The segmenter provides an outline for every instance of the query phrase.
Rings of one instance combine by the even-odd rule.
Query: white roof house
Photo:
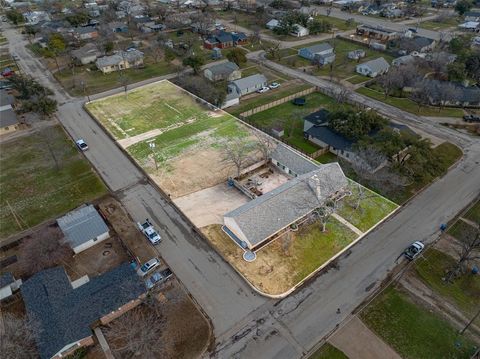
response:
[[[301,37],[309,35],[309,30],[301,25],[297,24],[294,24],[293,27],[293,31],[289,34],[296,37]]]
[[[386,60],[382,57],[376,59],[365,62],[356,66],[356,72],[365,76],[368,76],[373,78],[388,72],[390,66]]]
[[[79,208],[68,213],[64,216],[58,219],[57,222],[64,235],[66,240],[74,252],[78,253],[89,248],[98,243],[110,237],[108,227],[93,205],[87,205]]]
[[[278,233],[323,205],[328,200],[345,189],[348,183],[346,178],[338,163],[334,163],[323,165],[318,165],[282,145],[277,146],[281,148],[272,154],[272,162],[284,170],[286,163],[291,167],[289,173],[296,175],[284,184],[258,197],[234,210],[224,214],[224,224],[228,232],[241,242],[243,247],[254,250]]]
[[[271,30],[275,29],[276,28],[280,25],[280,23],[277,19],[274,19],[270,20],[270,21],[266,23],[266,27]]]

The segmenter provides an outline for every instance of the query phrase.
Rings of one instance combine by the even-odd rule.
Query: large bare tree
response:
[[[70,259],[73,254],[73,252],[63,239],[60,230],[50,227],[48,227],[44,230],[39,232],[34,236],[23,239],[20,247],[19,258],[19,263],[23,271],[27,276],[32,275],[42,270],[52,267],[65,264]]]
[[[255,136],[257,141],[256,145],[257,151],[261,154],[262,160],[267,161],[269,160],[271,154],[275,148],[277,143],[274,139],[267,135],[266,135],[259,131],[255,131]]]
[[[227,141],[223,144],[222,153],[222,161],[233,166],[236,171],[236,177],[239,177],[242,169],[253,159],[249,154],[253,151],[253,145],[246,140],[239,138]]]
[[[21,317],[17,317],[9,313],[3,313],[2,316],[0,330],[0,352],[3,359],[29,359],[37,357],[38,355],[35,344],[35,335],[38,330],[38,326],[33,322]]]
[[[462,274],[466,272],[469,263],[473,261],[480,260],[480,228],[476,228],[473,226],[469,226],[469,228],[461,239],[459,237],[458,241],[459,245],[457,249],[457,256],[455,265],[450,269],[447,275],[447,281],[451,282]]]

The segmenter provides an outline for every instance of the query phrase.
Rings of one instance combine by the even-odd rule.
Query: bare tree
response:
[[[315,212],[315,213],[318,218],[318,219],[322,233],[326,231],[326,225],[331,216],[334,212],[335,211],[335,207],[329,203],[328,202],[319,207]]]
[[[157,63],[163,59],[165,55],[164,49],[163,48],[159,41],[151,41],[148,47],[148,52],[153,59],[155,63]]]
[[[275,148],[276,142],[274,139],[269,136],[264,134],[260,131],[255,131],[254,134],[257,140],[256,147],[258,151],[261,155],[264,161],[268,161],[270,157],[271,154]]]
[[[245,140],[237,138],[224,143],[222,151],[223,153],[223,157],[222,161],[230,164],[234,166],[236,170],[236,177],[239,177],[242,169],[251,160],[250,153],[253,149],[251,144]]]
[[[34,322],[26,320],[25,318],[17,317],[9,313],[2,313],[2,328],[0,330],[0,353],[2,353],[2,358],[7,359],[30,359],[38,356],[35,344],[35,335],[38,331],[38,327]]]
[[[275,41],[270,44],[271,45],[262,45],[262,49],[266,52],[268,58],[272,60],[280,60],[281,56],[280,51],[280,45],[281,43],[277,41]]]
[[[41,231],[33,237],[29,237],[23,240],[22,241],[20,249],[20,266],[26,275],[32,275],[42,270],[56,266],[65,264],[68,259],[70,259],[73,254],[71,249],[63,239],[59,230],[47,226],[47,230]]]
[[[344,87],[340,87],[342,88],[336,89],[333,93],[333,97],[335,98],[336,102],[341,104],[346,103],[350,95],[350,90]]]
[[[423,82],[419,82],[414,86],[414,90],[410,93],[409,97],[412,101],[416,103],[418,107],[416,112],[420,112],[420,110],[422,106],[426,106],[429,102],[429,95],[427,87],[425,86]]]
[[[377,83],[383,88],[385,97],[386,99],[390,95],[393,90],[398,88],[399,89],[403,88],[403,77],[402,70],[398,67],[393,67],[389,72],[383,75],[377,79]]]
[[[451,282],[462,274],[466,272],[469,263],[476,260],[480,260],[480,228],[476,228],[472,226],[469,226],[469,230],[464,234],[464,237],[458,240],[459,246],[457,250],[457,256],[455,265],[451,268],[447,274],[446,281]]]
[[[174,348],[172,343],[167,342],[164,337],[164,327],[165,321],[160,310],[147,310],[146,304],[141,305],[127,312],[109,324],[105,329],[106,335],[110,340],[112,350],[117,358],[123,358],[141,357],[145,358],[161,358],[172,357]],[[157,301],[156,308],[161,305]]]

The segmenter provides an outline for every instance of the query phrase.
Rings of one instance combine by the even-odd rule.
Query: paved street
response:
[[[85,154],[108,185],[117,195],[134,219],[151,218],[165,239],[158,249],[176,274],[212,319],[218,344],[214,356],[221,358],[293,359],[302,357],[323,337],[331,331],[363,300],[373,291],[395,265],[396,258],[412,240],[432,241],[437,235],[440,223],[450,219],[480,192],[480,143],[467,136],[437,125],[435,121],[421,118],[353,94],[353,98],[409,124],[461,145],[465,152],[464,159],[444,177],[419,195],[393,217],[369,235],[338,261],[338,268],[333,269],[311,281],[307,286],[282,301],[268,300],[255,294],[248,286],[210,247],[194,234],[182,218],[146,180],[140,172],[82,109],[82,99],[72,99],[64,93],[42,65],[24,49],[25,41],[14,31],[8,30],[3,33],[8,39],[13,52],[19,56],[21,65],[27,72],[52,88],[61,104],[58,117],[72,137],[83,137],[92,148]],[[337,86],[296,71],[293,75],[321,87]],[[290,74],[288,69],[281,68],[277,70]],[[264,61],[257,53],[257,61]],[[341,314],[335,312],[340,306]]]

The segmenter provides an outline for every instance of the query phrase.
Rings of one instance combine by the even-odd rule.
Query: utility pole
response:
[[[158,171],[158,165],[155,152],[154,150],[155,148],[155,143],[150,141],[149,146],[152,152],[152,154],[154,161],[156,170]]]

